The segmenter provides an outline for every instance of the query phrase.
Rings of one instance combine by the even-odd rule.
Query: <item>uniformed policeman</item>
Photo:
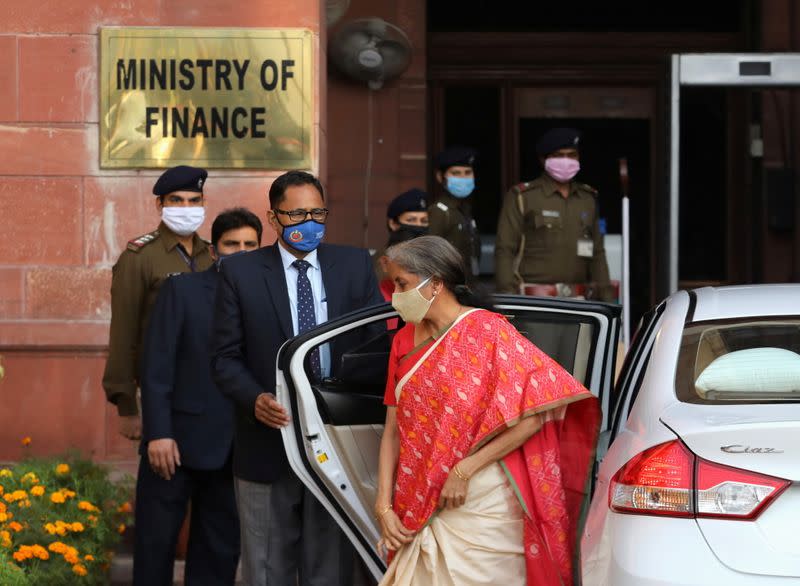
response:
[[[505,197],[498,224],[495,257],[496,282],[498,291],[505,293],[520,293],[522,284],[531,285],[534,290],[552,290],[554,294],[568,296],[585,295],[610,301],[615,297],[609,282],[609,275],[602,235],[599,229],[596,195],[596,189],[573,180],[580,168],[579,157],[580,132],[570,128],[555,128],[545,133],[535,145],[545,172],[537,179],[514,186]]]
[[[386,249],[391,245],[423,235],[428,234],[428,205],[429,197],[426,192],[417,188],[413,188],[394,198],[387,208],[387,225],[389,236],[387,244],[376,252],[373,256],[373,263],[381,290],[386,300],[390,300],[394,287],[393,283],[386,284],[385,258],[384,254]]]
[[[157,229],[130,241],[112,269],[111,304],[111,318],[108,356],[103,377],[103,385],[108,401],[115,404],[120,418],[120,433],[130,439],[138,439],[142,433],[137,401],[138,367],[142,340],[152,306],[162,282],[171,274],[206,270],[213,264],[208,242],[200,238],[196,232],[205,219],[203,187],[207,177],[206,170],[187,166],[179,166],[166,170],[154,185],[153,194],[157,196],[156,205],[162,220]]]
[[[480,255],[480,240],[476,224],[471,214],[471,207],[468,199],[475,187],[475,178],[474,165],[476,153],[473,149],[460,146],[453,146],[438,154],[435,160],[437,182],[442,185],[444,192],[429,206],[429,234],[445,238],[461,253],[463,257],[468,280],[472,281],[477,274]]]

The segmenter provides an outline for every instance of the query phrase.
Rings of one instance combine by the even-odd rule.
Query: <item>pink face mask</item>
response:
[[[545,171],[556,181],[562,183],[567,183],[571,181],[580,170],[580,164],[578,160],[567,157],[550,157],[545,160]]]

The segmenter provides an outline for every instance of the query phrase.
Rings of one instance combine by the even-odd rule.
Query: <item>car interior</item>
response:
[[[383,401],[386,385],[389,354],[392,340],[397,330],[397,319],[387,321],[387,327],[376,328],[374,323],[344,333],[328,341],[333,349],[331,371],[321,382],[311,385],[328,435],[333,442],[360,501],[370,511],[376,498],[379,447],[386,411]],[[597,326],[593,318],[554,312],[518,312],[510,311],[505,314],[519,331],[557,361],[578,380],[585,384],[591,379],[591,375]],[[351,519],[359,523],[357,516],[348,511]],[[364,532],[368,532],[366,527],[359,527]]]

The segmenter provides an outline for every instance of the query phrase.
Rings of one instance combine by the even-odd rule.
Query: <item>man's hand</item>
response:
[[[289,424],[290,419],[284,407],[278,403],[274,395],[267,393],[261,393],[257,398],[255,404],[255,416],[257,420],[270,427],[279,429]]]
[[[172,438],[162,438],[148,442],[148,458],[152,469],[160,476],[169,481],[175,474],[177,467],[181,465],[179,452],[177,444]]]
[[[137,440],[141,439],[141,434],[142,430],[141,419],[139,415],[134,415],[130,416],[119,416],[119,433],[128,439],[133,440]]]

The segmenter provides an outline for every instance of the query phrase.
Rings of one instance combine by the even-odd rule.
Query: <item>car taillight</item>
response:
[[[609,491],[609,507],[616,512],[649,515],[664,515],[676,517],[710,517],[736,519],[753,519],[791,483],[786,480],[710,462],[696,456],[680,441],[674,440],[650,448],[634,457],[617,472],[612,479]]]

